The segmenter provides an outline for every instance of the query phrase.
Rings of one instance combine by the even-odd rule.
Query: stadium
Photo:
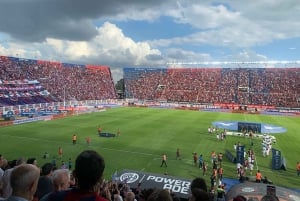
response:
[[[77,155],[83,150],[92,149],[102,154],[106,160],[105,180],[125,183],[135,190],[140,183],[143,189],[154,188],[166,188],[171,190],[175,195],[183,200],[187,200],[189,195],[189,184],[196,177],[204,178],[212,194],[216,194],[217,187],[222,184],[228,192],[226,200],[232,200],[238,191],[258,201],[265,192],[266,184],[255,185],[255,175],[258,170],[268,178],[269,183],[277,187],[277,196],[282,200],[299,200],[300,196],[296,165],[299,160],[300,90],[300,64],[294,63],[258,63],[194,64],[190,66],[170,64],[159,68],[124,68],[122,88],[115,87],[109,66],[97,65],[82,65],[4,56],[0,56],[0,113],[2,118],[0,122],[0,154],[8,160],[9,164],[21,157],[28,158],[35,158],[40,166],[47,162],[54,162],[59,168],[64,163],[69,163],[71,169]],[[212,179],[211,175],[215,173],[214,161],[218,161],[217,166],[224,169],[223,178]],[[207,166],[206,173],[199,165],[199,160],[193,161],[194,154],[202,155]],[[167,167],[161,167],[161,156],[165,152],[167,156]],[[245,168],[242,180],[237,169],[237,163]],[[72,137],[75,133],[77,137],[76,145],[72,143]],[[63,153],[59,159],[58,147],[63,147]],[[180,158],[176,157],[176,149],[180,149]],[[239,182],[246,185],[237,190]],[[223,154],[223,159],[217,159],[218,154]],[[216,159],[212,157],[212,153],[216,154]],[[247,189],[253,190],[252,195]]]

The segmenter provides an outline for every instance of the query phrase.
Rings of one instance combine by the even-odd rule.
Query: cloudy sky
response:
[[[121,79],[123,67],[160,67],[165,66],[169,63],[178,63],[225,61],[251,62],[256,61],[293,61],[300,60],[300,0],[220,0],[216,1],[212,0],[0,0],[0,55],[11,56],[34,59],[51,60],[73,63],[106,65],[110,66],[115,80]]]

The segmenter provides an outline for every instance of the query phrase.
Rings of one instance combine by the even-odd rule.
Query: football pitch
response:
[[[300,159],[299,151],[300,139],[300,117],[262,115],[208,112],[176,110],[172,109],[144,108],[121,107],[109,109],[103,112],[99,112],[77,115],[56,120],[35,122],[0,128],[0,153],[10,160],[16,159],[22,156],[26,158],[33,157],[37,158],[39,167],[46,162],[51,162],[55,157],[59,168],[63,160],[67,164],[70,157],[73,163],[76,157],[82,150],[91,149],[98,151],[106,160],[105,178],[110,180],[113,173],[124,169],[130,169],[161,174],[166,174],[178,177],[192,179],[196,177],[202,177],[202,170],[194,166],[192,153],[202,154],[208,163],[208,173],[204,177],[209,185],[210,183],[209,176],[212,171],[212,166],[210,162],[210,155],[212,151],[225,153],[227,149],[235,155],[233,145],[238,142],[245,144],[245,150],[250,149],[250,139],[246,137],[232,136],[227,136],[224,141],[218,141],[215,135],[209,135],[207,129],[215,121],[239,121],[263,123],[278,125],[287,129],[287,133],[279,134],[274,134],[277,140],[273,147],[281,151],[286,160],[287,170],[271,170],[271,154],[267,157],[262,157],[262,139],[255,139],[253,148],[256,156],[256,162],[253,174],[258,169],[277,185],[299,189],[300,178],[296,173],[296,164]],[[222,164],[225,178],[237,178],[236,165],[228,160],[225,155]],[[118,128],[121,132],[119,137],[99,137],[97,131],[99,125],[103,132],[116,133]],[[162,153],[166,153],[168,157],[167,161],[168,167],[160,167]],[[182,160],[176,160],[176,148],[181,148]],[[63,157],[61,161],[58,157],[58,146],[63,148]],[[72,144],[72,134],[77,134],[77,145]],[[88,136],[91,140],[90,146],[85,142]],[[43,159],[45,151],[49,154],[49,158]],[[246,176],[250,176],[249,170]]]

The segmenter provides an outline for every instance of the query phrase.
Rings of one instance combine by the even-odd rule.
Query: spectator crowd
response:
[[[292,68],[124,68],[124,74],[125,94],[127,98],[134,98],[142,100],[154,100],[180,102],[203,103],[218,103],[250,105],[258,105],[282,107],[300,107],[300,84],[298,81],[300,78],[300,67]],[[0,56],[0,106],[11,105],[19,105],[69,100],[93,100],[116,99],[117,95],[111,73],[110,68],[106,66],[99,66],[72,64],[58,62],[26,59],[22,59],[13,57]]]
[[[116,98],[116,94],[109,66],[103,66],[79,65],[56,62],[24,59],[12,57],[0,56],[0,106],[11,105],[19,105],[49,102],[71,100],[91,100],[114,99]]]
[[[127,97],[145,100],[154,100],[199,103],[220,103],[250,105],[260,105],[282,107],[299,107],[300,103],[300,84],[298,81],[300,78],[300,68],[293,68],[183,68],[153,69],[134,69],[124,68],[124,74],[125,90]]]

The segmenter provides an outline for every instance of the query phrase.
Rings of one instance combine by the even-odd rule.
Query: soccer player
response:
[[[181,153],[180,148],[177,148],[176,153],[176,159],[182,160],[181,159]]]
[[[162,162],[160,167],[162,167],[164,164],[166,168],[167,166],[167,162],[166,164],[167,156],[164,152],[162,155]]]
[[[195,166],[197,166],[197,164],[198,156],[196,152],[194,152],[193,155],[193,161]]]
[[[75,145],[77,141],[77,137],[76,134],[73,134],[72,138],[73,144],[74,145]]]
[[[91,138],[89,136],[86,138],[86,142],[89,147],[91,140]]]
[[[99,135],[102,131],[102,129],[100,125],[98,127],[98,133]]]
[[[198,158],[198,164],[199,162],[198,166],[201,170],[203,166],[203,163],[204,159],[203,161],[203,156],[201,153],[200,156]]]
[[[58,151],[59,159],[62,159],[63,154],[63,150],[61,146],[59,146]]]
[[[120,131],[119,127],[117,130],[117,137],[119,137],[121,132]]]
[[[203,162],[203,167],[202,168],[203,172],[203,176],[205,176],[208,168],[207,165],[207,164],[204,160]]]

